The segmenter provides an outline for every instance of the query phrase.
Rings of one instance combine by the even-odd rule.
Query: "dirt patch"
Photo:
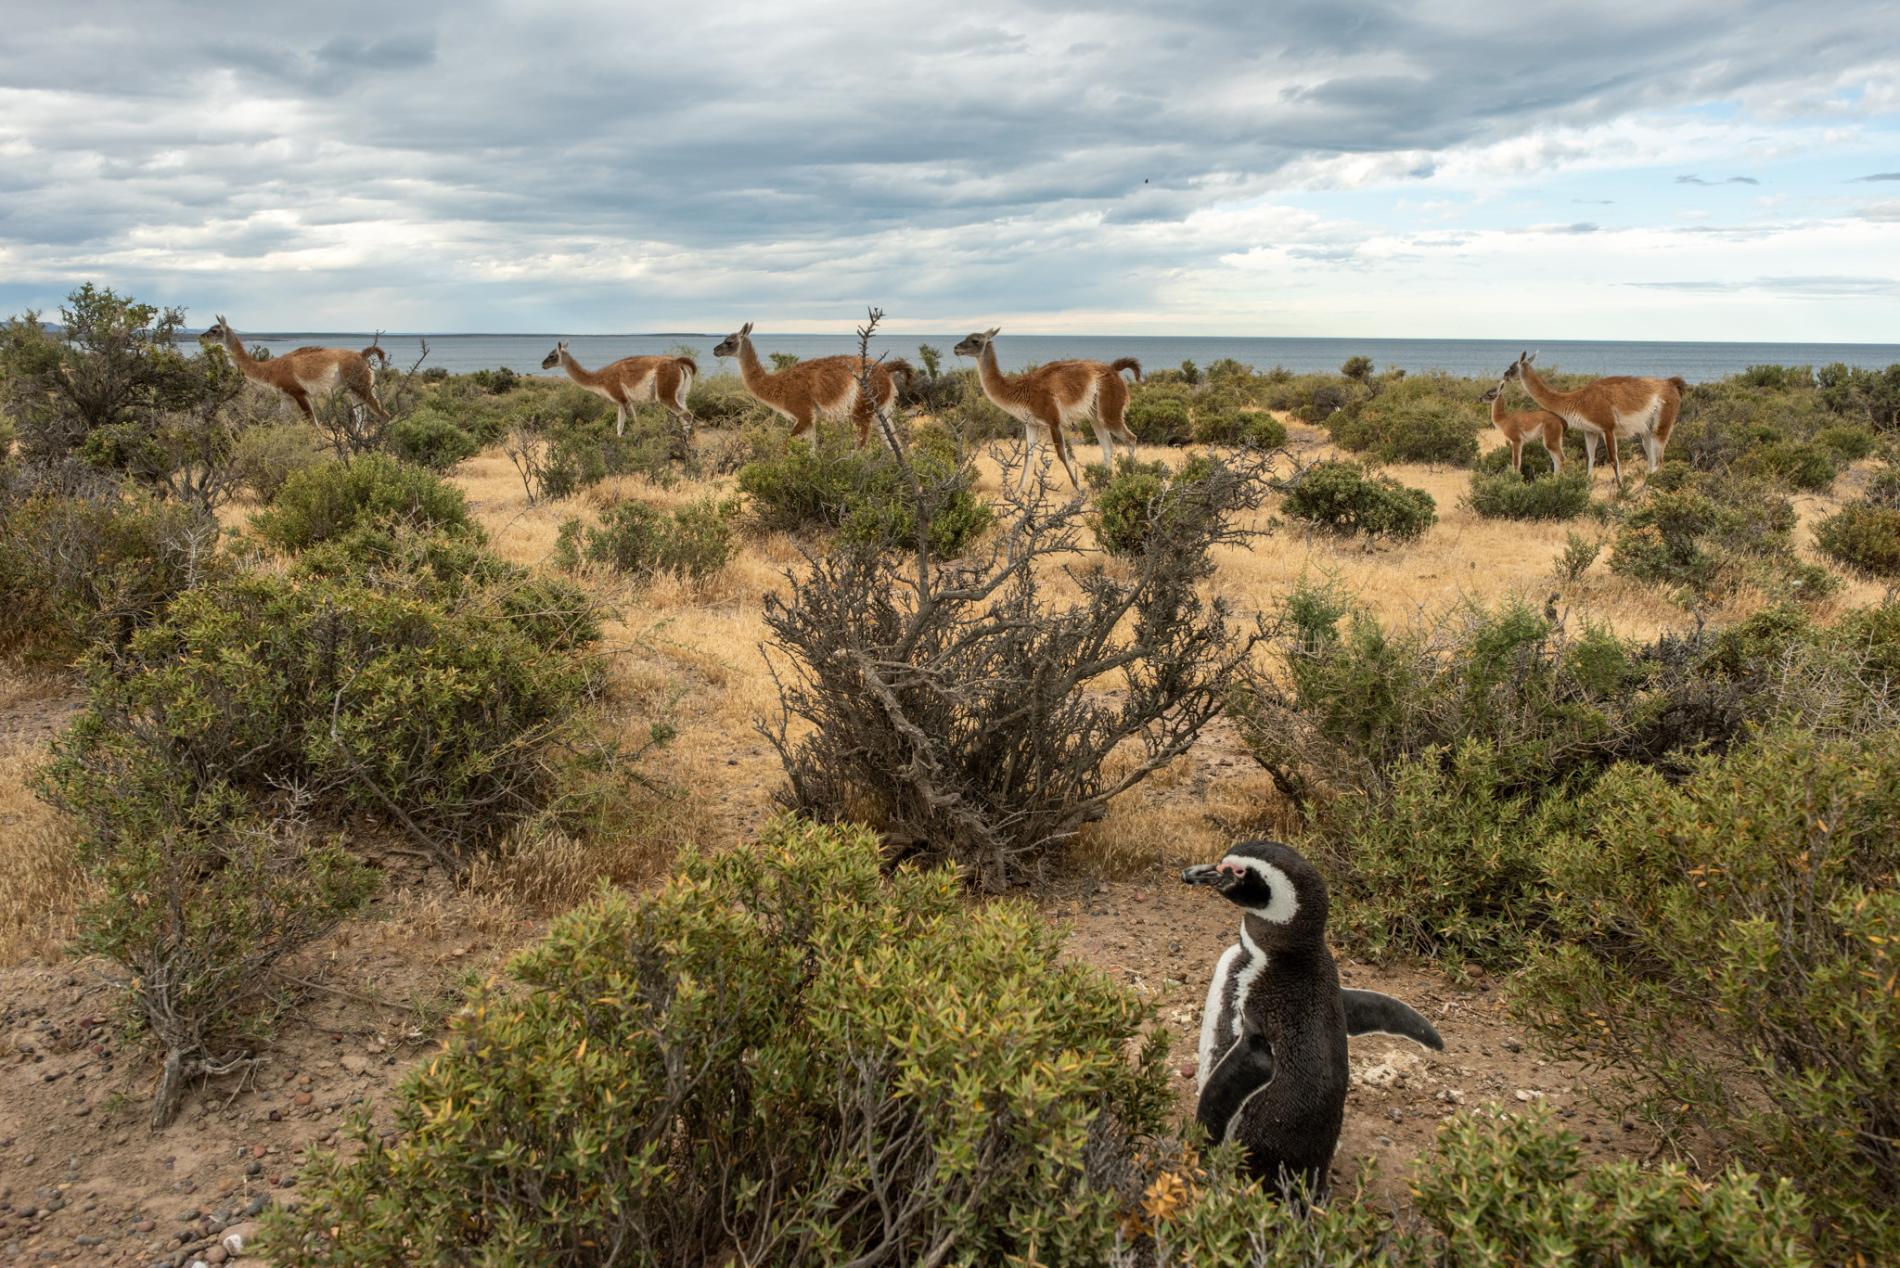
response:
[[[1352,1182],[1368,1157],[1376,1162],[1373,1192],[1402,1202],[1411,1159],[1431,1151],[1439,1124],[1461,1110],[1496,1103],[1508,1109],[1539,1103],[1552,1107],[1562,1124],[1581,1138],[1586,1161],[1652,1157],[1658,1142],[1639,1124],[1606,1114],[1590,1098],[1591,1075],[1580,1063],[1549,1060],[1535,1052],[1524,1029],[1511,1019],[1504,998],[1509,984],[1483,975],[1462,986],[1428,967],[1382,968],[1341,957],[1339,965],[1343,985],[1378,990],[1404,1000],[1430,1019],[1446,1041],[1444,1052],[1432,1052],[1402,1039],[1371,1035],[1351,1041],[1352,1083],[1333,1173],[1335,1184]],[[1233,907],[1204,890],[1188,887],[1157,869],[1143,883],[1072,881],[1042,905],[1046,915],[1067,925],[1069,953],[1100,968],[1146,997],[1172,1038],[1170,1063],[1183,1117],[1191,1116],[1195,1099],[1196,1048],[1207,986],[1216,960],[1238,935]]]
[[[493,969],[506,952],[540,932],[539,922],[497,923],[493,912],[447,890],[398,888],[369,917],[346,925],[290,972],[309,984],[252,1072],[192,1090],[174,1124],[156,1133],[146,1124],[156,1066],[148,1051],[125,1032],[116,991],[89,964],[27,965],[0,971],[0,1192],[0,1263],[185,1264],[233,1232],[247,1238],[265,1206],[295,1200],[296,1179],[309,1149],[335,1147],[346,1119],[364,1106],[383,1120],[402,1076],[436,1049],[446,1019],[470,979]]]

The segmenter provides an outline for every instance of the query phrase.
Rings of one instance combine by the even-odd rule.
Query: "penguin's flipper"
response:
[[[1202,1089],[1197,1103],[1196,1116],[1212,1141],[1219,1142],[1227,1138],[1228,1125],[1250,1096],[1272,1080],[1275,1067],[1270,1043],[1262,1034],[1244,1029],[1242,1034],[1219,1060]]]
[[[1392,997],[1370,990],[1342,989],[1341,994],[1345,1013],[1347,1033],[1351,1036],[1379,1033],[1405,1037],[1433,1050],[1444,1050],[1443,1040],[1428,1020],[1408,1005]]]

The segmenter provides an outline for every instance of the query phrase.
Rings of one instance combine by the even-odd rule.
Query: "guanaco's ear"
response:
[[[986,333],[986,337],[993,339],[1000,331],[1000,327],[989,329]]]
[[[749,336],[753,329],[753,322],[747,321],[742,327],[739,333],[743,336]]]

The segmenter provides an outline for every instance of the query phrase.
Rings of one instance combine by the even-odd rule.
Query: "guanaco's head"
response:
[[[1496,400],[1506,389],[1509,383],[1515,376],[1516,366],[1514,362],[1512,367],[1501,377],[1499,382],[1480,397],[1482,403],[1488,404]]]
[[[1503,386],[1515,379],[1521,378],[1523,370],[1533,363],[1537,354],[1530,351],[1526,351],[1503,372],[1500,384],[1500,391]]]
[[[954,351],[956,355],[973,357],[979,356],[999,332],[1001,328],[992,328],[987,331],[972,333],[955,345]]]
[[[754,324],[748,321],[737,331],[729,335],[716,346],[713,351],[716,357],[729,357],[737,354],[741,345],[748,339]]]
[[[567,341],[557,341],[555,348],[547,354],[541,364],[542,369],[551,369],[559,365],[567,349]]]
[[[214,324],[200,336],[200,343],[217,343],[221,344],[235,337],[225,317],[220,313],[216,318]]]

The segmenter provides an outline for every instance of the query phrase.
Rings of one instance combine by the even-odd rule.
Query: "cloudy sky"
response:
[[[255,330],[592,331],[844,330],[874,300],[900,332],[998,324],[1028,332],[1900,342],[1900,3],[1639,0],[1632,3],[1316,3],[851,3],[330,3],[310,5],[0,2],[0,312],[46,307],[87,278]]]

